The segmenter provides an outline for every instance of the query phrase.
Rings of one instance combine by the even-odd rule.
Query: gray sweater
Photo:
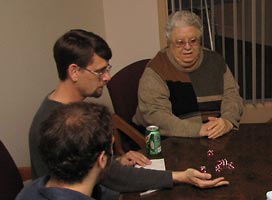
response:
[[[121,165],[118,161],[113,161],[111,166],[109,170],[108,176],[103,180],[102,184],[111,189],[120,192],[135,192],[142,191],[150,189],[169,188],[173,187],[172,172],[170,171],[163,171],[143,169],[136,168],[129,166],[125,166]],[[38,148],[40,137],[40,127],[41,123],[45,120],[54,109],[61,105],[61,103],[55,101],[49,100],[47,96],[42,103],[34,118],[30,129],[29,136],[29,143],[31,162],[32,176],[32,180],[37,178],[48,174],[48,170],[45,164],[41,158]]]

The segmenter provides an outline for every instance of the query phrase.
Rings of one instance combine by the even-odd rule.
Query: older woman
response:
[[[234,128],[238,128],[243,109],[243,103],[238,91],[238,86],[234,79],[232,74],[227,65],[221,56],[215,52],[205,49],[201,46],[202,26],[200,19],[197,15],[189,11],[179,11],[170,16],[166,26],[166,34],[168,43],[167,47],[159,51],[155,57],[149,62],[143,74],[139,84],[138,97],[139,104],[133,120],[136,124],[146,126],[152,124],[159,126],[162,135],[168,136],[197,137],[206,136],[209,138],[217,138],[227,133]]]

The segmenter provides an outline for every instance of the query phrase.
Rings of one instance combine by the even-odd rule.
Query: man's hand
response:
[[[209,120],[210,121],[204,124],[203,124],[200,130],[200,136],[208,136],[209,139],[214,139],[219,137],[227,133],[233,128],[233,124],[229,121],[227,119],[221,118],[212,117],[208,117]]]
[[[229,183],[229,181],[226,181],[223,176],[215,179],[210,179],[212,178],[211,174],[205,173],[203,173],[197,170],[191,168],[187,169],[187,170],[179,172],[173,172],[172,174],[174,183],[186,183],[191,184],[200,188],[209,188],[221,186],[230,184]]]
[[[117,160],[123,165],[133,165],[137,164],[141,166],[151,165],[151,161],[146,157],[142,154],[138,152],[134,151],[128,151],[127,153],[122,156],[118,157]]]

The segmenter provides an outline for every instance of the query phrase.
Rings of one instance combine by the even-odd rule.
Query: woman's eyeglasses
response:
[[[192,47],[193,46],[198,46],[199,44],[199,39],[197,38],[192,38],[187,41],[185,40],[177,40],[174,42],[173,43],[175,47],[180,48],[184,48],[187,43]]]

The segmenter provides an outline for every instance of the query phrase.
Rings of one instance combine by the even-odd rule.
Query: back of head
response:
[[[79,102],[61,106],[51,113],[48,119],[43,122],[41,129],[42,133],[39,146],[42,158],[43,158],[49,170],[49,174],[56,179],[68,183],[80,182],[88,173],[93,166],[101,152],[105,151],[106,155],[112,156],[112,139],[111,116],[107,108],[97,104],[82,102]]]
[[[85,69],[88,64],[92,64],[92,58],[94,53],[107,61],[111,59],[112,53],[110,48],[104,39],[94,33],[83,30],[77,29],[75,30],[71,30],[66,33],[57,40],[55,44],[53,49],[54,53],[54,58],[57,66],[58,74],[60,80],[65,80],[67,77],[67,69],[70,64],[76,64],[81,67]]]
[[[178,11],[169,16],[167,23],[165,28],[166,34],[167,39],[169,40],[171,36],[172,30],[177,27],[193,26],[197,29],[199,30],[199,36],[201,36],[203,28],[202,22],[201,21],[199,17],[194,13],[190,11],[184,10],[182,11]]]

